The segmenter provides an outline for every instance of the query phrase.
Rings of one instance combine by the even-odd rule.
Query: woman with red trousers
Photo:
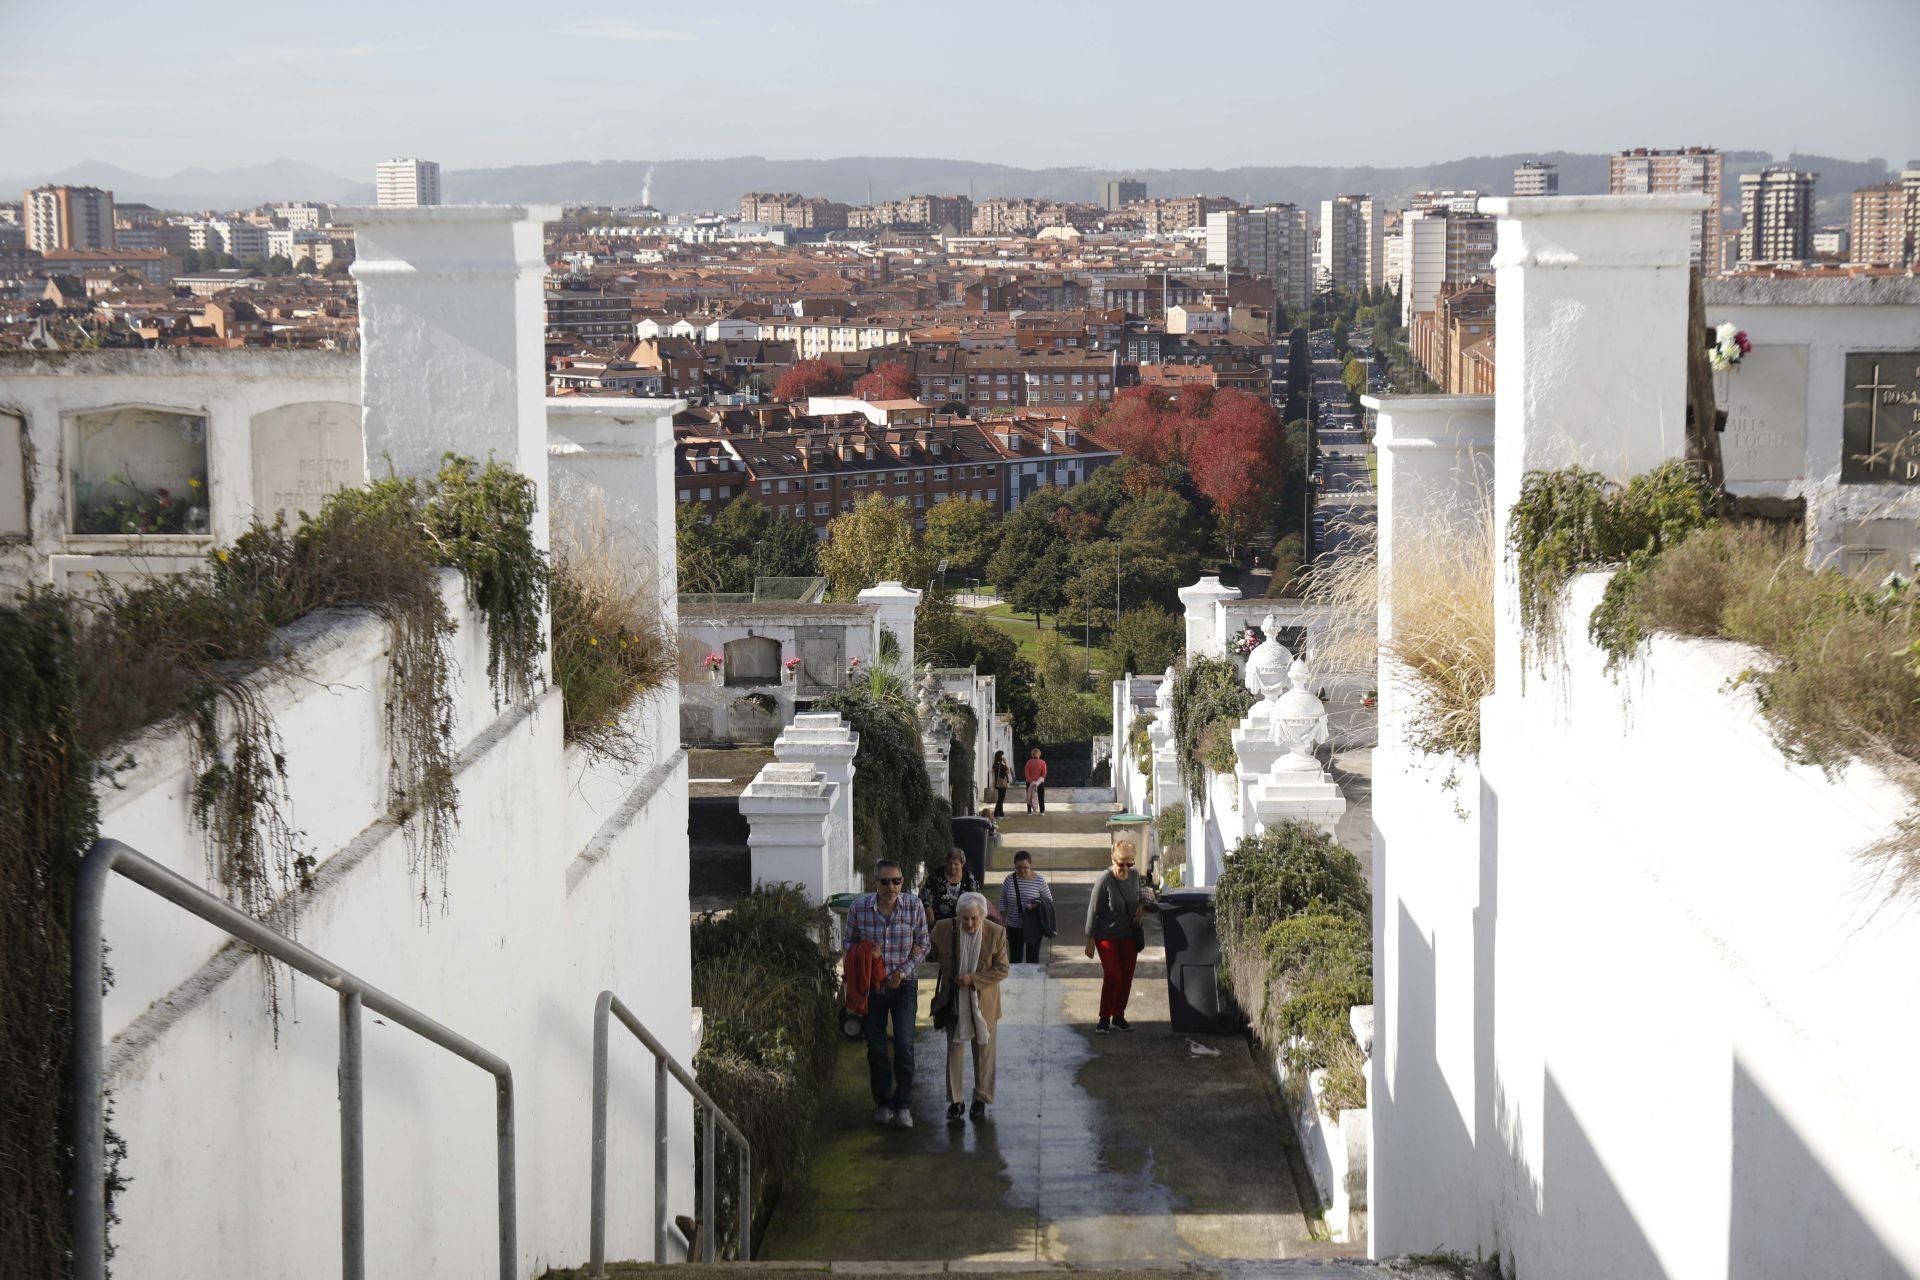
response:
[[[1138,954],[1145,946],[1143,919],[1147,910],[1156,909],[1135,868],[1136,854],[1133,840],[1122,838],[1113,844],[1111,865],[1092,888],[1086,919],[1086,956],[1100,959],[1103,975],[1096,1035],[1132,1029],[1125,1016]]]

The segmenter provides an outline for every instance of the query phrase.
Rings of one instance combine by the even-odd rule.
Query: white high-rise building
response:
[[[1415,314],[1433,311],[1435,299],[1447,276],[1448,218],[1444,209],[1409,210],[1402,219],[1402,266],[1401,288],[1402,326],[1411,327]]]
[[[1693,263],[1707,276],[1719,273],[1722,265],[1721,216],[1723,157],[1713,148],[1692,147],[1676,150],[1638,148],[1611,156],[1609,163],[1609,194],[1623,194],[1697,192],[1710,196],[1710,207],[1700,214],[1691,238]]]
[[[25,192],[22,215],[26,227],[28,247],[35,250],[87,249],[94,250],[116,248],[113,192],[90,186],[46,186]]]
[[[441,205],[440,166],[438,162],[403,157],[376,164],[376,188],[377,204],[382,207],[404,207]]]
[[[1379,288],[1384,277],[1382,210],[1370,195],[1343,195],[1322,203],[1318,250],[1318,277],[1329,287],[1349,292]]]
[[[1271,280],[1280,305],[1304,308],[1311,301],[1313,242],[1307,211],[1288,203],[1253,209],[1234,209],[1209,213],[1206,224],[1206,262],[1210,266],[1262,276]]]
[[[1512,194],[1517,197],[1553,196],[1559,194],[1559,175],[1555,164],[1543,161],[1526,161],[1514,173]]]
[[[1813,256],[1813,221],[1818,173],[1771,165],[1761,172],[1739,175],[1742,221],[1739,262],[1744,263],[1801,263]]]

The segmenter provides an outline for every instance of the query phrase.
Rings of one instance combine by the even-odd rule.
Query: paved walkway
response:
[[[843,1044],[836,1086],[822,1111],[819,1145],[809,1187],[778,1207],[757,1255],[766,1260],[1045,1262],[1160,1261],[1325,1256],[1352,1250],[1317,1241],[1296,1185],[1306,1185],[1291,1136],[1242,1037],[1176,1035],[1170,1030],[1159,929],[1151,922],[1130,1008],[1134,1032],[1094,1036],[1100,969],[1082,954],[1084,905],[1105,851],[1104,816],[1054,813],[1042,818],[1008,815],[997,862],[1008,868],[1013,850],[1030,846],[1060,901],[1061,932],[1043,966],[1017,966],[1005,986],[996,1102],[986,1121],[945,1123],[944,1038],[923,1021],[934,983],[924,977],[912,1131],[874,1125],[862,1044]],[[996,896],[1002,870],[988,876]]]

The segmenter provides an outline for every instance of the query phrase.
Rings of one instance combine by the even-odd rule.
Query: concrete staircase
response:
[[[949,1274],[986,1278],[1040,1275],[1095,1275],[1111,1280],[1157,1280],[1172,1275],[1238,1277],[1256,1280],[1494,1280],[1495,1272],[1464,1258],[1434,1257],[1373,1260],[1342,1258],[1176,1261],[1161,1260],[1086,1262],[898,1262],[773,1262],[702,1264],[609,1264],[606,1274],[615,1280],[655,1277],[691,1280],[772,1280],[779,1277],[810,1280],[820,1276],[898,1277]],[[549,1272],[545,1280],[586,1280],[586,1271]]]

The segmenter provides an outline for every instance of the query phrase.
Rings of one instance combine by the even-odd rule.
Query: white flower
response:
[[[1728,350],[1725,346],[1717,345],[1710,350],[1709,357],[1711,369],[1715,371],[1723,371],[1729,368],[1733,362],[1733,357],[1729,355]]]
[[[1738,330],[1736,325],[1731,322],[1724,322],[1717,326],[1715,332],[1716,342],[1722,346],[1734,345]]]

